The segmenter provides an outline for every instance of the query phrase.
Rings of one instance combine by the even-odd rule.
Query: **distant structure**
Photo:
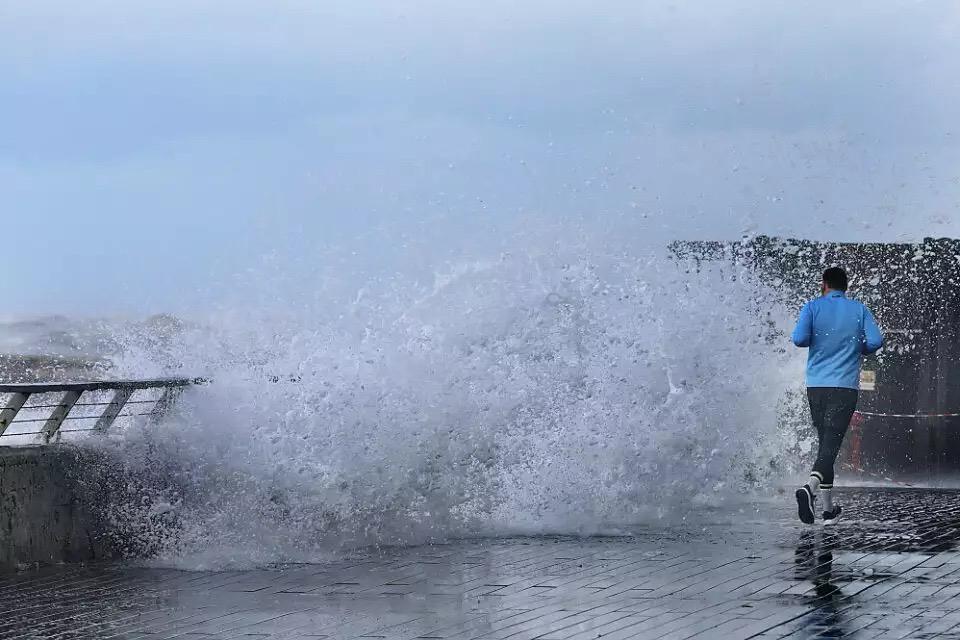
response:
[[[817,288],[822,271],[829,266],[843,266],[851,276],[850,293],[872,308],[888,340],[884,349],[865,363],[859,412],[845,454],[850,465],[880,473],[896,473],[909,476],[960,472],[960,240],[927,238],[921,243],[828,243],[760,236],[739,242],[674,242],[669,247],[675,256],[698,267],[705,262],[727,262],[749,270],[780,292],[783,302],[796,305],[818,294]]]

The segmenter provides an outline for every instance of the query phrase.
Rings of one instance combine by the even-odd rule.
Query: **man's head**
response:
[[[836,267],[832,267],[823,272],[822,285],[822,290],[825,294],[827,290],[846,291],[848,287],[848,277],[846,273],[842,268]]]

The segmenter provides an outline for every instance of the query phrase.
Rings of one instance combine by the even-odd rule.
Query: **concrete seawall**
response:
[[[108,538],[89,501],[78,482],[78,471],[83,469],[88,455],[76,449],[56,446],[52,447],[10,448],[0,447],[0,571],[9,571],[23,565],[86,561],[107,558],[113,555]]]

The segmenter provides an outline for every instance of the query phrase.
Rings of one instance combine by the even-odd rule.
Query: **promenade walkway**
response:
[[[791,495],[754,511],[718,515],[710,525],[636,529],[631,536],[581,539],[548,537],[467,541],[358,554],[332,563],[222,572],[193,572],[120,565],[72,566],[35,569],[0,577],[0,638],[156,639],[167,638],[466,640],[596,640],[716,638],[727,640],[754,638],[960,638],[960,491],[860,489],[842,494],[849,518],[834,530],[796,524]]]

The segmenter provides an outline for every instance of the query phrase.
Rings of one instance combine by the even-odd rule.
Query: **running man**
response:
[[[809,347],[806,375],[807,390],[813,423],[818,435],[818,455],[807,484],[796,491],[799,519],[806,524],[814,523],[814,506],[819,493],[823,498],[823,525],[835,524],[840,517],[841,507],[833,502],[834,465],[844,437],[857,405],[862,356],[876,352],[883,344],[883,337],[869,309],[860,302],[845,297],[849,279],[843,268],[833,267],[823,273],[820,297],[804,304],[791,339],[797,347]]]

